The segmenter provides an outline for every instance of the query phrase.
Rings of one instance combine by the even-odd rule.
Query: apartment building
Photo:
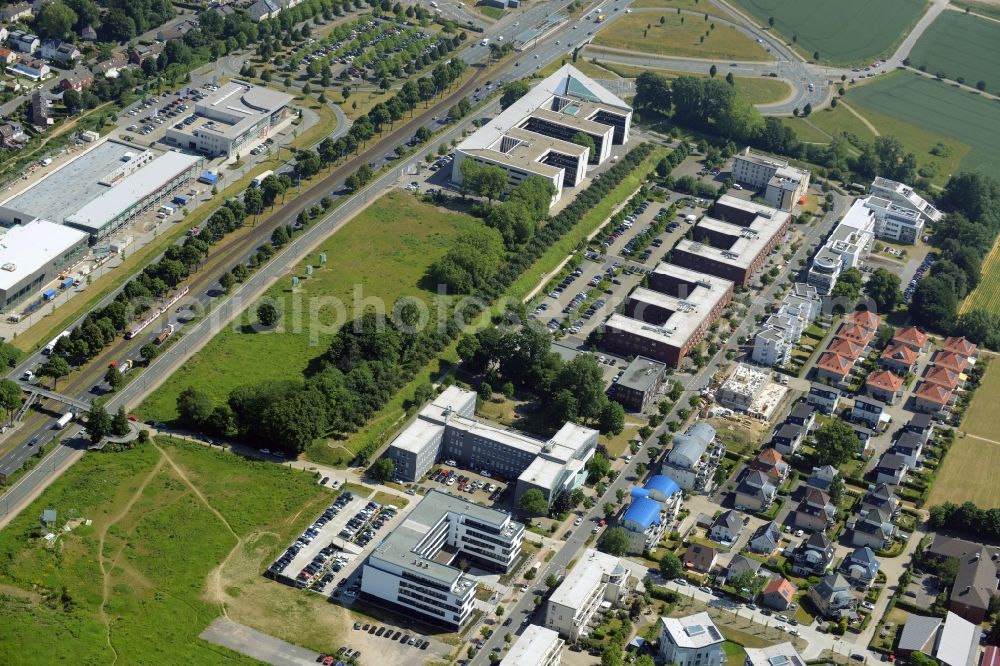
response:
[[[373,603],[387,607],[407,616],[455,630],[460,629],[471,617],[477,582],[454,563],[461,559],[471,561],[484,568],[506,573],[519,557],[525,529],[505,512],[481,506],[458,497],[432,489],[399,525],[374,548],[362,567],[361,597]]]
[[[612,157],[613,146],[627,144],[633,111],[626,103],[572,66],[567,64],[539,83],[526,94],[459,144],[456,149],[451,179],[458,184],[462,182],[461,163],[467,159],[502,168],[508,175],[508,183],[513,187],[529,176],[537,176],[550,181],[555,189],[552,205],[560,199],[563,189],[579,186],[586,177],[588,164],[601,164]],[[595,154],[590,155],[590,148],[571,141],[579,133],[589,136],[595,145]]]
[[[764,322],[755,337],[751,358],[756,363],[767,366],[779,366],[787,363],[794,347],[798,342],[805,328],[815,320],[821,310],[821,303],[816,288],[805,283],[796,283],[793,288],[785,297],[775,313]]]
[[[607,350],[627,356],[645,356],[675,368],[680,367],[684,360],[703,340],[712,323],[719,318],[727,305],[731,302],[734,284],[730,281],[672,264],[660,263],[649,276],[650,289],[639,287],[629,297],[623,314],[613,314],[605,324],[603,344]]]
[[[533,624],[529,624],[511,647],[507,654],[500,662],[500,666],[558,666],[561,662],[561,651],[565,641],[560,638],[558,633],[550,629]]]
[[[826,243],[814,256],[807,278],[807,283],[815,287],[820,295],[829,295],[842,271],[851,268],[857,268],[869,254],[875,238],[875,212],[867,206],[867,199],[857,199],[828,237]]]
[[[750,202],[724,194],[713,205],[708,214],[701,219],[693,229],[693,240],[685,239],[678,242],[671,254],[671,260],[674,264],[726,279],[744,287],[748,286],[754,274],[763,267],[770,252],[775,249],[785,236],[791,220],[788,212]]]
[[[631,492],[632,501],[619,522],[629,536],[628,553],[639,554],[655,549],[661,541],[669,523],[676,519],[683,499],[683,493],[679,485],[670,477],[663,475],[654,475],[641,487],[634,487]]]
[[[661,474],[671,477],[682,489],[709,492],[714,484],[713,476],[725,452],[725,447],[715,442],[716,429],[704,422],[697,422],[685,433],[674,434],[673,446],[661,464]]]
[[[385,455],[395,462],[397,479],[410,482],[419,480],[437,460],[452,459],[462,468],[487,471],[499,478],[517,481],[517,496],[534,487],[540,489],[551,501],[563,490],[572,490],[582,484],[586,477],[585,465],[596,449],[598,431],[567,422],[550,440],[541,440],[474,418],[476,394],[452,385],[435,398],[391,443]]]
[[[659,656],[664,663],[680,666],[720,666],[727,660],[723,647],[724,638],[708,614],[704,611],[680,618],[661,617],[659,636]]]
[[[810,180],[810,172],[790,165],[786,161],[753,153],[748,146],[744,152],[735,156],[732,175],[737,182],[762,192],[764,200],[771,206],[780,210],[789,211],[805,196]]]
[[[620,558],[588,548],[583,553],[575,565],[566,575],[562,582],[551,594],[546,604],[544,619],[544,626],[570,641],[574,642],[586,634],[588,624],[603,602],[607,601],[614,607],[620,607],[631,587],[631,574]]]

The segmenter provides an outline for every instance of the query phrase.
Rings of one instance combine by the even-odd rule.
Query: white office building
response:
[[[786,161],[751,153],[749,146],[744,152],[735,156],[732,175],[734,180],[753,189],[763,191],[763,197],[767,204],[780,210],[789,211],[805,196],[810,180],[810,172],[790,165]]]
[[[889,200],[875,196],[869,196],[867,205],[875,214],[875,226],[874,231],[877,238],[903,243],[914,244],[923,235],[924,223],[924,217],[917,209],[898,205]]]
[[[942,219],[943,213],[919,195],[910,187],[902,183],[882,177],[876,177],[870,187],[870,193],[880,198],[886,199],[899,206],[919,212],[925,223],[935,223]]]
[[[546,604],[544,626],[571,641],[575,641],[586,635],[587,626],[593,616],[605,602],[611,607],[620,608],[630,589],[630,572],[620,558],[588,548],[550,596]]]
[[[720,666],[725,663],[726,657],[723,647],[724,639],[707,612],[702,612],[680,618],[660,617],[659,655],[663,662],[680,666]]]
[[[289,105],[295,97],[282,92],[232,79],[195,105],[194,113],[190,117],[195,119],[193,123],[181,123],[168,129],[165,136],[166,143],[191,151],[203,153],[211,157],[222,155],[229,158],[245,155],[252,149],[287,126],[295,116]]]
[[[629,138],[632,110],[625,102],[570,65],[564,65],[457,146],[451,179],[458,184],[462,181],[461,164],[466,159],[499,167],[507,171],[509,184],[513,187],[529,176],[538,176],[551,182],[555,190],[552,205],[558,201],[564,188],[578,187],[586,176],[588,163],[600,164],[612,157],[612,146],[626,144]],[[571,140],[582,132],[594,142],[595,154],[591,155],[589,147],[575,143]]]
[[[561,650],[565,643],[556,631],[530,623],[500,662],[500,666],[558,666],[561,662]]]
[[[875,236],[875,211],[867,205],[868,199],[858,198],[830,234],[825,244],[813,257],[812,264],[808,272],[807,283],[815,288],[820,295],[829,295],[842,271],[852,268],[857,268],[870,252]]]
[[[438,459],[453,459],[461,468],[487,471],[498,479],[517,481],[516,496],[536,487],[551,501],[563,490],[570,491],[582,485],[587,475],[585,466],[597,447],[598,431],[568,422],[548,440],[542,440],[474,418],[476,393],[451,385],[418,414],[417,418],[394,439],[385,454],[395,462],[397,479],[407,482],[418,481]]]
[[[506,512],[484,507],[459,497],[432,489],[407,516],[405,520],[378,544],[368,557],[362,568],[361,597],[407,616],[455,630],[460,629],[469,619],[475,598],[476,580],[457,566],[457,560],[464,559],[482,567],[506,573],[519,557],[525,526],[512,520]]]

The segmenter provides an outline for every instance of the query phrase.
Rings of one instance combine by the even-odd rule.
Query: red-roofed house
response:
[[[760,603],[765,606],[779,610],[786,610],[792,602],[797,589],[787,580],[779,575],[775,575],[766,585],[761,592]]]
[[[870,343],[874,336],[875,330],[866,327],[853,322],[842,324],[836,335],[837,338],[846,338],[862,346],[866,346]]]
[[[923,380],[924,382],[928,382],[940,385],[952,391],[959,387],[960,379],[960,375],[952,370],[941,366],[931,366],[925,374]]]
[[[844,381],[853,368],[854,364],[853,360],[836,353],[828,352],[823,352],[820,356],[815,366],[815,373],[817,378],[826,379],[839,382]]]
[[[18,60],[18,56],[15,52],[8,48],[0,47],[0,64],[6,65],[10,65],[14,63]]]
[[[904,345],[918,353],[928,350],[929,341],[927,335],[915,327],[911,326],[906,328],[897,329],[892,339],[892,343]]]
[[[773,448],[766,448],[758,454],[756,458],[750,463],[751,470],[762,472],[778,485],[785,480],[788,475],[789,469],[789,465],[784,461],[780,452]]]
[[[864,345],[843,337],[838,336],[832,340],[827,349],[828,352],[839,354],[845,357],[856,361],[861,355],[864,349]]]
[[[968,357],[974,357],[976,354],[977,346],[963,337],[948,337],[942,345],[942,349],[949,351]]]
[[[879,317],[871,311],[863,310],[859,310],[854,312],[851,316],[852,321],[858,325],[874,331],[879,327],[881,321]]]
[[[913,395],[916,409],[918,411],[929,413],[938,413],[950,404],[953,396],[953,392],[938,384],[921,381]]]
[[[903,391],[904,381],[902,378],[887,370],[882,370],[871,373],[868,377],[865,386],[867,393],[873,397],[888,403],[893,403],[900,397]]]
[[[919,356],[918,352],[902,343],[897,343],[893,342],[882,353],[880,357],[880,363],[882,367],[892,371],[900,375],[905,375],[916,371]]]
[[[943,367],[958,373],[962,373],[966,368],[968,361],[968,357],[954,352],[944,350],[940,350],[934,356],[931,363],[936,366]]]

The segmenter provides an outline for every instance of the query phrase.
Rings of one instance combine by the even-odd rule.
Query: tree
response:
[[[548,588],[552,589],[558,586],[559,582],[558,578],[555,573],[551,573],[546,576],[545,583]]]
[[[140,357],[148,364],[159,354],[159,348],[155,344],[149,343],[140,347]]]
[[[661,573],[666,580],[671,580],[680,576],[683,572],[683,563],[675,553],[668,551],[660,560],[659,567]]]
[[[976,344],[995,350],[1000,349],[1000,315],[980,309],[976,309],[965,312],[959,317],[954,331],[956,335],[964,336]]]
[[[610,520],[614,516],[616,512],[616,508],[614,504],[610,502],[605,502],[602,507],[603,512],[606,520]]]
[[[544,515],[548,513],[548,502],[541,490],[533,488],[523,493],[518,499],[518,506],[525,514],[532,515]]]
[[[371,477],[381,483],[385,483],[391,481],[395,478],[395,463],[391,458],[383,457],[374,462],[369,468],[368,473]]]
[[[203,428],[214,408],[213,400],[205,391],[192,387],[188,387],[177,396],[177,409],[180,422],[189,427],[197,429]]]
[[[582,131],[575,134],[570,140],[571,142],[589,149],[589,162],[596,162],[599,156],[597,154],[596,144],[590,135]]]
[[[629,537],[626,531],[620,527],[614,527],[606,530],[600,542],[600,550],[616,556],[623,556],[627,553],[629,541]]]
[[[935,275],[930,275],[919,281],[915,289],[910,307],[910,312],[917,324],[948,334],[956,324],[959,297],[955,292],[955,286]]]
[[[8,423],[13,424],[13,419],[17,410],[22,406],[22,390],[17,383],[9,379],[0,379],[0,408],[5,412],[8,417]]]
[[[116,391],[125,385],[125,378],[119,370],[117,366],[108,367],[103,380],[109,385],[112,391]]]
[[[872,272],[864,289],[867,294],[878,306],[880,310],[886,313],[891,312],[898,301],[900,293],[900,279],[898,275],[889,271],[885,268],[879,267]]]
[[[110,429],[109,434],[116,437],[125,437],[129,432],[129,421],[124,406],[120,406],[118,410],[111,420]]]
[[[103,404],[95,403],[87,413],[84,428],[93,443],[98,442],[109,434],[110,434],[112,425],[111,418]]]
[[[657,111],[662,113],[669,112],[672,102],[670,82],[667,78],[654,72],[645,71],[636,78],[635,87],[636,92],[635,101],[635,107]]]
[[[486,382],[482,382],[478,388],[478,395],[480,399],[484,401],[488,401],[492,398],[493,392],[492,386]]]
[[[913,651],[910,655],[908,660],[912,666],[936,666],[938,662],[933,658],[926,655],[920,651]]]
[[[17,348],[10,344],[0,340],[0,368],[11,368],[15,367],[21,354]]]
[[[852,459],[859,450],[860,444],[856,434],[849,424],[840,420],[830,420],[817,429],[814,437],[816,442],[814,457],[814,465],[819,466],[830,465],[836,467]]]
[[[709,68],[709,73],[710,77],[714,78],[716,76],[717,72],[717,68],[714,64]]]
[[[236,281],[231,272],[227,272],[222,275],[219,280],[220,285],[224,292],[228,293],[236,283]]]
[[[603,434],[618,435],[623,432],[625,421],[625,415],[624,410],[621,404],[615,401],[608,401],[601,411],[599,422],[599,429]]]
[[[732,72],[728,72],[725,78],[725,79],[727,83],[731,86],[735,86],[736,84],[735,77]]]
[[[572,494],[564,490],[558,493],[552,503],[551,512],[554,514],[560,514],[569,512],[576,505],[574,504]]]
[[[39,367],[38,372],[40,376],[52,378],[52,386],[54,390],[59,379],[68,375],[70,371],[70,367],[66,359],[61,356],[52,355],[45,363]]]
[[[857,268],[849,268],[841,273],[831,293],[833,297],[845,298],[854,301],[859,297],[861,290],[863,279],[862,273]]]
[[[768,25],[773,28],[775,24],[775,19],[773,16],[768,18]]]
[[[756,572],[749,569],[731,578],[727,579],[727,584],[734,588],[736,591],[752,602],[756,598],[763,586],[765,581],[763,577],[758,576]]]
[[[281,319],[281,310],[271,301],[265,301],[259,305],[256,311],[258,321],[264,326],[269,328],[275,325]]]
[[[34,25],[36,31],[43,37],[54,39],[64,39],[78,20],[77,14],[63,2],[57,1],[42,5],[36,17]]]
[[[830,485],[828,491],[831,501],[835,506],[840,504],[845,490],[845,485],[841,475],[838,474],[833,480]]]
[[[505,84],[503,87],[500,101],[501,109],[505,109],[526,94],[530,89],[529,84],[522,79],[518,79]]]
[[[610,463],[607,458],[599,453],[595,453],[585,465],[588,472],[588,482],[593,483],[601,480],[609,473],[611,468]]]

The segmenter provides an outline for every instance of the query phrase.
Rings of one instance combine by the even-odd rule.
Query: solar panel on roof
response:
[[[710,635],[714,640],[718,641],[722,640],[722,637],[718,631],[714,626],[708,626],[707,629]]]
[[[800,660],[797,656],[792,656],[791,659],[793,666],[803,666],[802,662]]]

